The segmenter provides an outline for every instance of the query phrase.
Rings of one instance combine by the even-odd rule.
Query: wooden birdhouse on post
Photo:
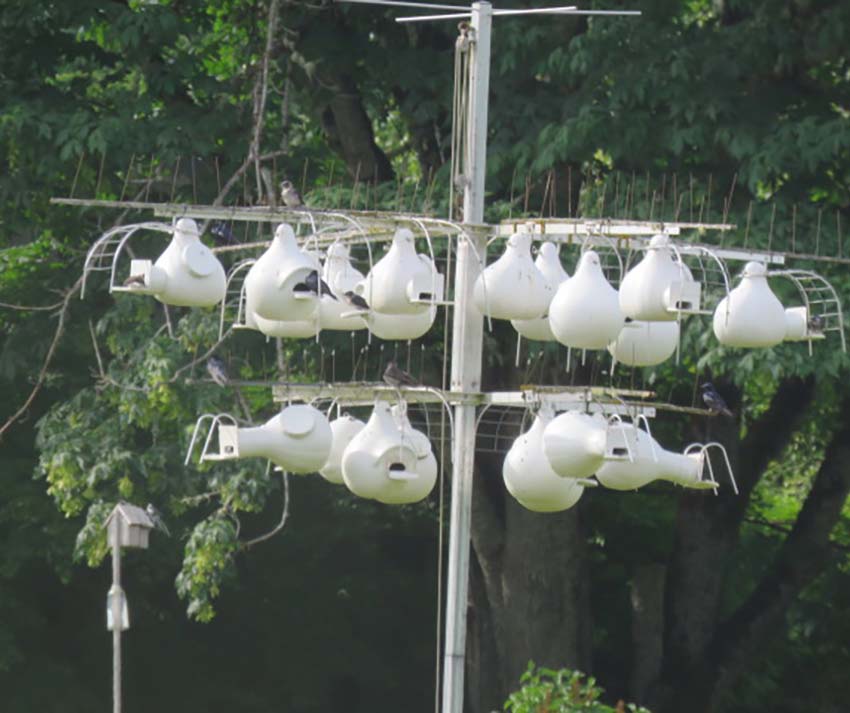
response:
[[[149,532],[154,527],[154,523],[144,509],[127,503],[119,503],[112,511],[106,521],[105,526],[107,530],[108,544],[113,548],[117,541],[118,547],[135,547],[144,549],[148,548]]]

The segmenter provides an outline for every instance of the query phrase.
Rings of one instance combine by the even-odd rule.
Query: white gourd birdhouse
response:
[[[416,253],[413,233],[405,228],[400,228],[395,233],[389,250],[371,269],[365,280],[357,286],[355,291],[363,297],[374,311],[385,314],[400,315],[418,314],[429,311],[427,301],[441,299],[443,279],[433,268],[432,264]],[[435,291],[440,294],[432,295]]]
[[[569,347],[587,349],[603,349],[616,339],[624,323],[624,317],[620,309],[617,292],[606,279],[602,270],[598,254],[594,251],[587,251],[581,257],[574,275],[560,286],[549,307],[549,322],[553,333],[559,342]]]
[[[541,409],[529,430],[518,437],[506,455],[503,466],[503,477],[507,490],[523,507],[536,512],[554,512],[566,510],[575,505],[583,493],[584,487],[573,479],[559,476],[550,465],[543,448],[543,434],[552,417],[548,411]]]
[[[773,346],[782,341],[786,332],[786,320],[785,309],[768,284],[766,267],[762,263],[748,262],[744,268],[741,283],[720,301],[714,313],[713,322],[714,332],[720,343],[727,346],[752,348]]]
[[[676,309],[671,309],[668,300],[671,284],[684,282],[689,272],[676,258],[667,235],[656,235],[651,239],[645,255],[641,261],[625,274],[619,288],[619,305],[624,315],[634,320],[659,322],[677,320]]]
[[[564,412],[549,422],[543,433],[543,450],[551,468],[557,475],[567,478],[586,478],[594,474],[604,461],[607,438],[607,421],[601,415],[590,415],[577,412]]]
[[[326,463],[331,451],[333,434],[329,423],[324,414],[311,406],[299,404],[287,406],[263,425],[258,427],[241,427],[223,424],[219,425],[219,459],[254,457],[267,458],[284,470],[293,473],[310,473],[319,471]]]
[[[342,243],[334,243],[328,249],[323,268],[323,278],[326,282],[337,299],[323,295],[321,299],[319,308],[320,312],[319,319],[322,329],[344,331],[362,330],[366,328],[366,323],[355,314],[357,310],[345,302],[344,294],[349,291],[355,291],[356,286],[364,280],[364,275],[351,264],[349,247]]]
[[[358,317],[374,335],[383,340],[409,340],[416,339],[426,334],[433,324],[437,313],[437,307],[431,306],[426,311],[416,314],[392,315],[371,311]]]
[[[261,317],[255,313],[248,310],[246,305],[245,327],[259,331],[269,337],[294,338],[311,338],[317,335],[320,328],[318,314],[314,315],[313,319],[307,320],[269,320]]]
[[[605,461],[596,473],[596,478],[603,487],[616,490],[635,490],[656,479],[658,470],[656,459],[660,447],[648,433],[631,424],[621,424],[620,428],[613,428],[609,430]]]
[[[416,477],[395,479],[377,499],[386,504],[407,504],[417,502],[428,496],[436,483],[438,471],[437,461],[432,449],[431,442],[425,434],[413,428],[406,414],[406,407],[394,406],[391,411],[406,442],[410,442],[417,456]]]
[[[332,445],[327,461],[319,472],[322,477],[334,484],[344,484],[341,467],[343,453],[352,440],[365,426],[364,422],[346,413],[345,413],[330,423],[332,435]]]
[[[680,331],[679,325],[677,321],[661,322],[634,321],[624,325],[616,340],[608,346],[608,350],[617,361],[630,366],[650,366],[660,364],[670,357],[675,351],[678,343]]]
[[[666,450],[648,433],[631,424],[623,424],[622,429],[612,429],[609,438],[609,457],[596,474],[597,480],[605,487],[618,490],[635,490],[655,480],[665,480],[684,487],[699,489],[713,488],[717,485],[712,481],[702,480],[705,455],[703,451],[680,454]]]
[[[305,281],[310,273],[317,269],[316,260],[299,249],[293,229],[287,224],[280,224],[270,245],[251,267],[244,281],[247,310],[266,320],[291,321],[309,321],[316,314],[318,302],[317,294],[308,290]]]
[[[364,498],[396,502],[394,497],[399,489],[397,482],[410,481],[429,475],[419,473],[420,461],[417,441],[400,427],[387,402],[377,401],[371,416],[364,427],[350,442],[343,454],[341,467],[344,483],[354,494]]]
[[[175,224],[171,241],[165,250],[156,261],[132,259],[129,275],[144,278],[144,286],[133,291],[151,295],[164,304],[178,306],[203,307],[214,306],[224,298],[226,290],[226,278],[223,266],[209,248],[201,242],[196,222],[188,218],[181,218]]]
[[[478,277],[473,288],[473,301],[480,312],[496,319],[519,320],[537,319],[544,315],[553,296],[552,287],[533,261],[531,255],[532,236],[528,233],[515,233],[506,241],[505,251],[498,260],[484,269]]]
[[[560,285],[570,278],[564,269],[560,260],[558,248],[554,243],[546,242],[541,245],[534,264],[545,278],[551,289],[550,302]],[[527,339],[537,341],[556,341],[549,325],[548,313],[539,318],[528,320],[512,320],[512,325],[520,335]]]

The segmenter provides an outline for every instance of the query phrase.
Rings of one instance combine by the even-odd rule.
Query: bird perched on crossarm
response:
[[[283,180],[280,185],[280,197],[284,205],[288,208],[299,208],[305,205],[298,191],[295,187],[292,182],[288,180]]]
[[[399,367],[394,361],[389,361],[383,374],[383,379],[385,383],[396,388],[403,386],[418,386],[419,382],[411,375]]]
[[[153,504],[149,503],[146,507],[146,512],[153,523],[154,527],[162,531],[166,536],[170,536],[170,532],[157,508]]]
[[[716,390],[712,383],[707,382],[700,385],[702,392],[702,397],[703,401],[709,410],[715,415],[721,414],[728,417],[734,417],[733,413],[728,407],[724,399]]]
[[[227,367],[223,360],[215,356],[211,356],[206,363],[206,367],[209,374],[212,379],[217,385],[222,386],[226,385],[229,381],[229,377]]]
[[[363,297],[350,290],[343,293],[343,297],[344,301],[353,308],[360,310],[370,310],[369,305]]]

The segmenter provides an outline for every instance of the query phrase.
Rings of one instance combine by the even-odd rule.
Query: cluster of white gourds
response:
[[[425,498],[434,487],[438,470],[437,461],[428,436],[412,427],[406,413],[406,405],[402,402],[392,407],[386,401],[376,401],[368,421],[364,422],[344,412],[331,422],[324,413],[309,405],[290,405],[259,427],[240,427],[233,420],[217,417],[215,426],[218,431],[218,453],[209,453],[209,438],[201,457],[202,462],[258,457],[267,459],[283,470],[292,473],[320,473],[328,482],[345,485],[355,495],[389,504],[413,503]],[[187,460],[191,455],[194,437]]]
[[[653,366],[667,360],[677,349],[681,316],[700,312],[702,287],[671,245],[666,235],[656,235],[649,243],[645,257],[625,274],[617,291],[605,277],[598,254],[591,249],[582,253],[574,275],[570,278],[561,265],[556,244],[542,243],[536,261],[531,258],[531,235],[518,232],[510,237],[500,258],[481,272],[474,287],[474,301],[481,312],[491,318],[510,320],[518,333],[530,340],[557,341],[566,346],[584,350],[607,349],[618,362],[634,366]],[[736,347],[770,347],[784,340],[802,340],[811,337],[808,327],[809,316],[805,307],[784,308],[769,287],[765,265],[751,261],[744,268],[740,284],[718,303],[714,311],[713,330],[721,344]]]
[[[556,416],[550,408],[543,406],[538,412],[529,430],[517,438],[506,456],[503,466],[503,476],[506,487],[513,497],[527,509],[539,512],[552,512],[566,510],[577,503],[586,487],[599,484],[614,490],[635,490],[655,480],[665,480],[688,488],[705,489],[718,487],[706,450],[719,444],[691,444],[681,455],[664,449],[646,430],[639,429],[639,423],[626,423],[620,418],[569,411]]]

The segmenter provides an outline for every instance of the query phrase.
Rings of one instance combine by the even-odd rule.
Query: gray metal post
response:
[[[112,547],[112,595],[111,605],[113,632],[113,713],[121,713],[121,645],[122,623],[121,568],[120,560],[121,556],[120,534],[122,525],[121,518],[117,517],[115,524],[115,529]]]
[[[455,432],[452,457],[452,489],[447,580],[446,623],[442,708],[443,713],[461,713],[463,709],[471,512],[475,442],[475,405],[463,404],[455,407]],[[473,43],[471,49],[470,113],[468,127],[469,165],[465,167],[468,179],[464,195],[464,223],[483,223],[492,7],[489,2],[475,2],[472,6]],[[473,304],[472,289],[479,272],[479,258],[485,258],[486,240],[482,237],[471,237],[458,243],[454,296],[454,317],[452,347],[451,389],[466,392],[480,391],[483,332],[483,317]]]

